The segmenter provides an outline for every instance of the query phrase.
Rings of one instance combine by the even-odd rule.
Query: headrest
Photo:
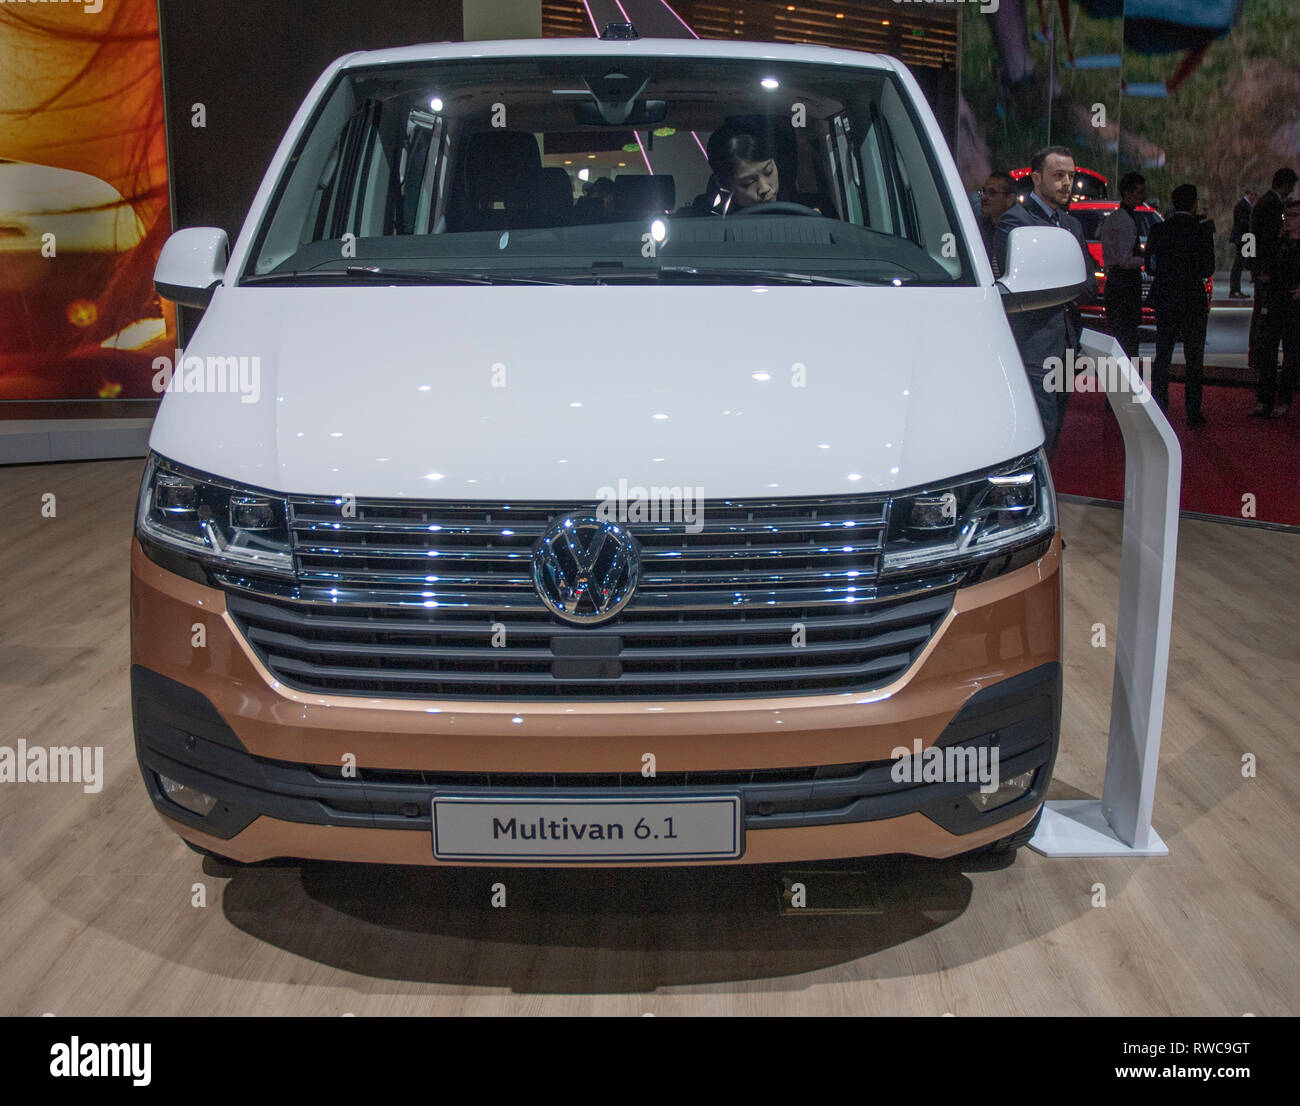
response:
[[[529,132],[496,130],[471,134],[465,141],[460,179],[464,184],[465,195],[473,201],[481,203],[525,199],[533,193],[541,165],[540,155],[535,137]]]
[[[676,199],[674,176],[670,174],[648,175],[631,175],[622,175],[614,179],[614,209],[616,216],[633,218],[644,215],[672,212]]]
[[[568,173],[563,167],[548,167],[541,170],[538,187],[538,206],[546,210],[566,209],[573,205],[572,183]]]

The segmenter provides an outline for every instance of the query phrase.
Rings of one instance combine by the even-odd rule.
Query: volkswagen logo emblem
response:
[[[548,608],[561,619],[578,624],[595,624],[613,617],[629,602],[635,590],[639,572],[639,547],[634,537],[620,525],[595,515],[573,515],[559,519],[547,528],[534,546],[532,556],[533,579],[537,593]]]

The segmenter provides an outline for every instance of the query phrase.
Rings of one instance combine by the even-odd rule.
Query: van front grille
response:
[[[697,698],[805,694],[871,689],[891,682],[911,665],[948,612],[960,572],[883,585],[877,576],[888,509],[888,497],[705,502],[699,526],[675,520],[625,524],[641,545],[640,581],[632,601],[614,618],[594,626],[573,626],[554,618],[533,589],[531,549],[551,521],[594,505],[524,503],[500,506],[297,498],[288,501],[297,580],[294,584],[224,575],[230,613],[271,673],[290,686],[317,691],[410,697],[496,699]]]

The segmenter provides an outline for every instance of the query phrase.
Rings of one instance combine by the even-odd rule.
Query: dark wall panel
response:
[[[212,225],[224,228],[234,238],[284,130],[315,79],[332,60],[350,51],[463,38],[461,0],[389,0],[376,4],[344,0],[288,0],[159,0],[173,227]],[[206,127],[192,126],[194,104],[206,107]]]

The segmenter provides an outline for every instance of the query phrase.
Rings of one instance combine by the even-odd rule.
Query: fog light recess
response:
[[[157,773],[158,784],[163,793],[170,801],[183,808],[201,816],[206,816],[216,804],[218,799]]]
[[[1010,803],[1024,795],[1032,785],[1037,770],[1030,771],[1002,780],[994,791],[987,793],[978,790],[966,796],[976,809],[983,812],[992,810]]]

